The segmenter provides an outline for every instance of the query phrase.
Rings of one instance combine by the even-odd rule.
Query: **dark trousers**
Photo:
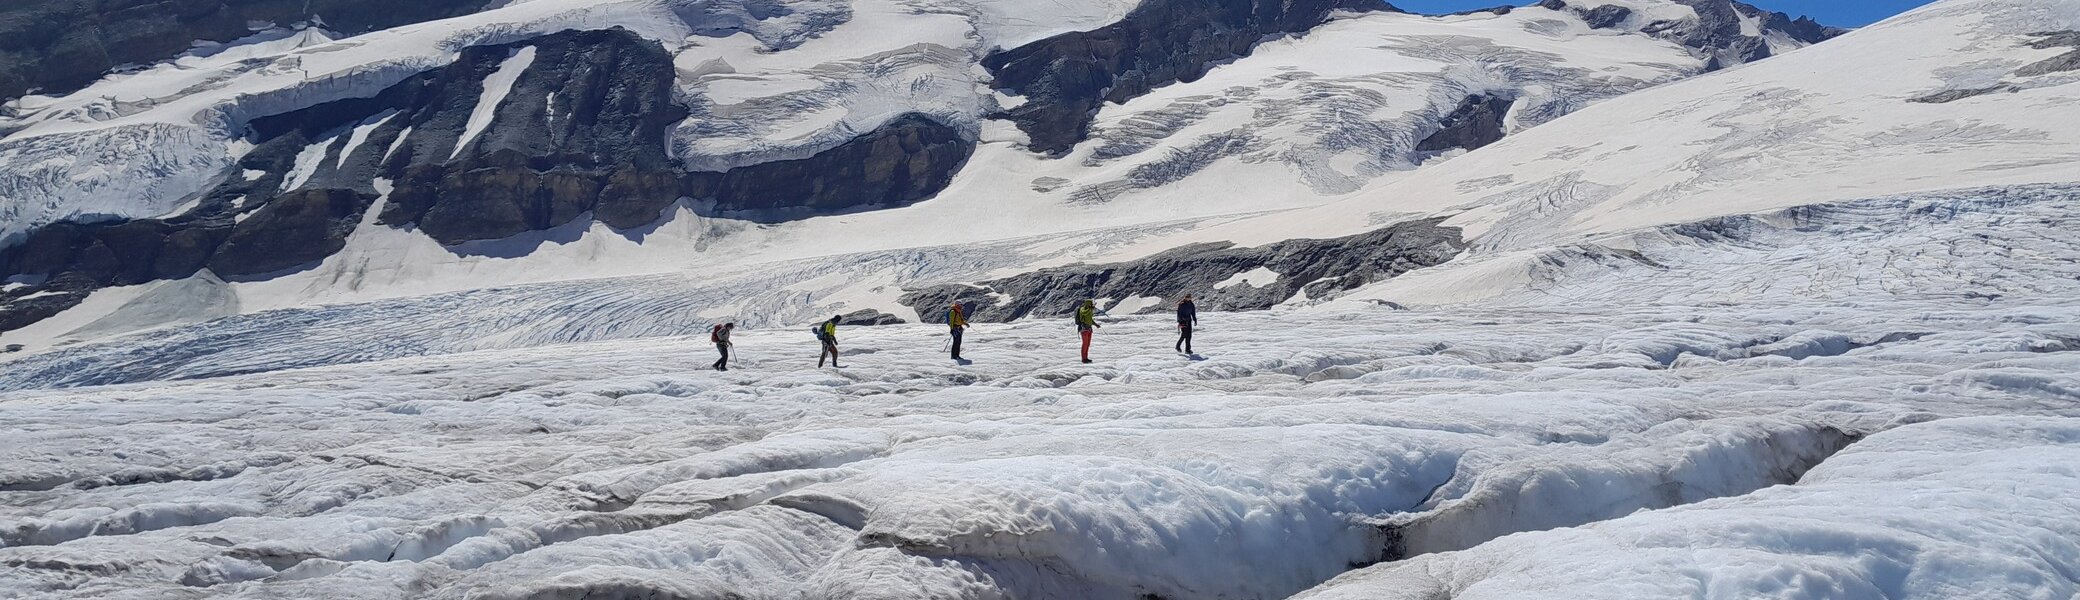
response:
[[[714,370],[727,370],[727,365],[730,353],[730,349],[728,343],[718,342],[715,345],[717,350],[720,355],[719,359],[713,363]]]
[[[830,364],[834,367],[838,366],[838,348],[835,340],[823,340],[822,347],[819,357],[818,367],[823,367],[825,356],[829,356]]]
[[[963,335],[963,328],[950,328],[951,339],[951,358],[956,359],[960,359],[962,339]]]
[[[1192,340],[1193,326],[1188,323],[1179,323],[1179,329],[1180,335],[1175,347],[1180,351],[1187,354],[1192,353],[1191,344]]]

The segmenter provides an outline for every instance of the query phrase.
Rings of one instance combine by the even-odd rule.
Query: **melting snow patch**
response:
[[[163,219],[178,216],[191,210],[201,203],[203,196],[198,194],[167,212],[157,217]]]
[[[496,110],[510,92],[517,79],[535,61],[536,47],[528,46],[520,49],[502,63],[499,68],[483,81],[483,90],[460,138],[451,152],[450,160],[459,155],[463,149],[489,126],[496,114]]]
[[[314,175],[334,138],[326,138],[309,144],[297,155],[291,173],[283,180],[281,191],[286,193],[298,189],[303,185]]]
[[[335,169],[342,168],[350,155],[365,142],[372,131],[380,127],[398,114],[395,110],[387,110],[382,113],[365,120],[352,131],[346,146],[339,153],[335,163]]]
[[[1147,308],[1162,305],[1165,299],[1159,297],[1140,297],[1128,297],[1110,305],[1106,310],[1107,314],[1122,315],[1134,314]]]
[[[1219,290],[1239,285],[1249,285],[1253,287],[1262,287],[1277,281],[1282,275],[1265,267],[1259,267],[1255,269],[1234,275],[1214,285],[1214,289]]]
[[[412,126],[406,126],[391,143],[383,155],[381,161],[386,162],[401,148],[410,137],[413,131]]]

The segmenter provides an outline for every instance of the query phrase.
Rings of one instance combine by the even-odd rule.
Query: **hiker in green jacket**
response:
[[[1094,330],[1100,327],[1096,322],[1094,317],[1096,311],[1094,301],[1086,299],[1075,311],[1075,322],[1082,341],[1081,354],[1083,363],[1087,364],[1093,361],[1088,357]]]
[[[819,355],[818,367],[821,368],[824,364],[825,357],[828,356],[831,366],[835,368],[843,368],[838,363],[838,348],[835,333],[842,316],[834,316],[813,329],[821,343],[822,349]]]

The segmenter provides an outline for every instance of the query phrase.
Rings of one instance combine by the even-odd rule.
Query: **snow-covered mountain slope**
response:
[[[23,98],[0,144],[0,275],[22,286],[0,313],[0,329],[15,329],[71,307],[96,288],[203,276],[234,281],[291,279],[301,295],[244,302],[262,308],[908,247],[963,243],[1309,205],[1481,145],[1604,99],[1706,70],[1711,47],[1683,47],[1640,31],[1595,28],[1572,6],[1431,18],[1343,2],[1247,3],[1249,12],[1191,12],[1192,1],[1032,3],[943,0],[935,2],[533,2],[336,40],[321,31],[272,32],[134,73],[114,75],[70,96]],[[1093,44],[1104,68],[1077,75],[1049,54]],[[310,274],[349,253],[360,266],[347,287]],[[584,239],[586,260],[539,256],[542,238],[565,242]],[[497,266],[526,254],[537,266]]]
[[[207,53],[246,36],[256,28],[316,22],[339,31],[359,33],[464,14],[498,3],[488,0],[416,0],[407,2],[372,0],[302,0],[291,2],[260,0],[207,0],[172,3],[134,2],[76,2],[65,0],[17,0],[0,7],[0,103],[28,94],[57,95],[73,92],[112,71],[124,70],[168,59],[198,48]]]
[[[1639,233],[1710,223],[1732,215],[1772,213],[1801,206],[1933,194],[1999,205],[2057,201],[2059,186],[2080,180],[2080,132],[2069,112],[2080,100],[2080,49],[2064,31],[2080,30],[2080,3],[1977,0],[1938,3],[1801,52],[1616,98],[1444,163],[1378,184],[1331,203],[1167,237],[1103,258],[1107,264],[1137,264],[1159,251],[1197,242],[1261,246],[1293,239],[1350,237],[1400,221],[1443,218],[1442,226],[1462,228],[1469,250],[1448,266],[1383,284],[1361,296],[1405,304],[1436,304],[1478,299],[1531,301],[1543,298],[1534,288],[1564,278],[1559,273],[1576,254],[1617,256],[1635,252]],[[1903,293],[1957,293],[1956,289],[1909,289]],[[1842,73],[1879,73],[1886,77],[1844,77]],[[990,286],[1020,286],[1016,276]],[[2055,212],[2045,217],[2063,224],[2068,218]],[[1914,219],[1912,213],[1877,218]]]

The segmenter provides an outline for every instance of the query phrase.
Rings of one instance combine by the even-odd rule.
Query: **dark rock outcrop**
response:
[[[1456,109],[1441,121],[1439,130],[1418,143],[1416,150],[1426,152],[1440,152],[1452,149],[1476,149],[1500,140],[1505,134],[1504,119],[1515,99],[1482,94],[1467,97]]]
[[[902,324],[906,322],[899,317],[871,309],[863,309],[854,312],[841,315],[839,325],[844,326],[878,326]]]
[[[1502,5],[1493,7],[1465,10],[1446,14],[1442,16],[1462,16],[1480,14],[1489,14],[1499,16],[1503,16],[1511,14],[1518,7],[1510,5]]]
[[[2033,49],[2050,49],[2062,47],[2072,48],[2067,53],[2024,66],[2013,74],[2018,77],[2032,77],[2051,73],[2080,70],[2080,30],[2036,34],[2040,39],[2030,44]]]
[[[896,119],[870,133],[806,159],[778,161],[736,168],[721,174],[693,178],[689,197],[712,198],[716,207],[728,216],[756,221],[771,222],[816,215],[903,206],[928,197],[945,188],[974,151],[974,143],[962,137],[956,129],[921,115],[911,114]]]
[[[471,48],[458,62],[432,76],[403,84],[399,100],[412,134],[381,168],[396,179],[396,187],[378,222],[388,225],[416,223],[422,232],[446,244],[506,237],[565,224],[596,208],[611,227],[632,228],[657,220],[660,210],[682,196],[678,178],[665,151],[669,130],[689,112],[673,101],[674,71],[664,49],[623,30],[562,33],[510,45]],[[496,108],[491,125],[470,141],[460,139],[484,85],[478,84],[525,47],[535,56]]]
[[[1576,11],[1589,27],[1599,29],[1616,28],[1623,24],[1634,13],[1631,9],[1622,5],[1610,4],[1595,7],[1584,11]]]
[[[1981,88],[1957,89],[1945,90],[1909,99],[1908,102],[1935,104],[1947,103],[1993,93],[2020,91],[2021,88],[2004,84]]]
[[[1104,102],[1123,102],[1170,83],[1196,81],[1221,62],[1251,54],[1256,45],[1271,37],[1303,33],[1324,22],[1333,11],[1398,10],[1383,0],[1145,0],[1119,22],[1088,31],[1066,33],[988,55],[982,63],[994,76],[993,87],[1029,100],[1003,114],[1029,136],[1032,150],[1060,157],[1088,136],[1092,115]]]
[[[74,91],[121,66],[170,59],[186,51],[197,41],[227,42],[249,35],[253,23],[289,24],[320,19],[328,29],[351,34],[472,13],[490,3],[486,0],[30,0],[12,0],[0,4],[0,103],[35,89],[48,94]]]
[[[273,200],[236,226],[207,264],[213,272],[223,277],[262,275],[294,268],[319,261],[343,248],[347,237],[375,198],[372,194],[340,189],[312,189],[297,191]]]
[[[2027,44],[2032,49],[2073,48],[2069,52],[2020,67],[2010,74],[2014,78],[2025,79],[2053,73],[2080,70],[2080,31],[2061,31],[2031,34],[2038,39]],[[2016,83],[2000,83],[1995,85],[1974,88],[1946,89],[1909,99],[1908,102],[1937,104],[1953,102],[1989,94],[2019,92],[2027,88]]]
[[[1742,24],[1743,18],[1756,18],[1762,31],[1773,31],[1807,44],[1819,43],[1848,32],[1844,29],[1825,26],[1807,17],[1793,18],[1783,12],[1774,12],[1733,0],[1671,0],[1689,7],[1698,15],[1696,19],[1657,21],[1639,24],[1640,32],[1689,47],[1706,60],[1706,70],[1716,70],[1767,58],[1772,53],[1763,37],[1746,35]],[[1618,28],[1624,26],[1635,14],[1631,9],[1615,5],[1604,5],[1588,8],[1576,7],[1566,0],[1540,0],[1538,7],[1574,13],[1593,28]]]
[[[1184,294],[1193,294],[1200,309],[1228,311],[1266,309],[1304,293],[1309,298],[1326,298],[1416,269],[1440,264],[1458,255],[1466,247],[1457,228],[1440,226],[1441,218],[1401,223],[1359,235],[1330,239],[1296,239],[1254,248],[1239,248],[1227,242],[1182,247],[1131,262],[1099,265],[1075,265],[1049,269],[973,284],[944,284],[908,291],[898,301],[917,310],[927,322],[944,322],[943,308],[955,302],[974,307],[969,319],[984,322],[1002,322],[1027,317],[1057,317],[1067,315],[1080,300],[1101,298],[1160,297],[1167,301],[1147,310],[1164,310]],[[1213,286],[1238,274],[1261,268],[1280,274],[1276,281],[1242,283],[1217,289]]]

